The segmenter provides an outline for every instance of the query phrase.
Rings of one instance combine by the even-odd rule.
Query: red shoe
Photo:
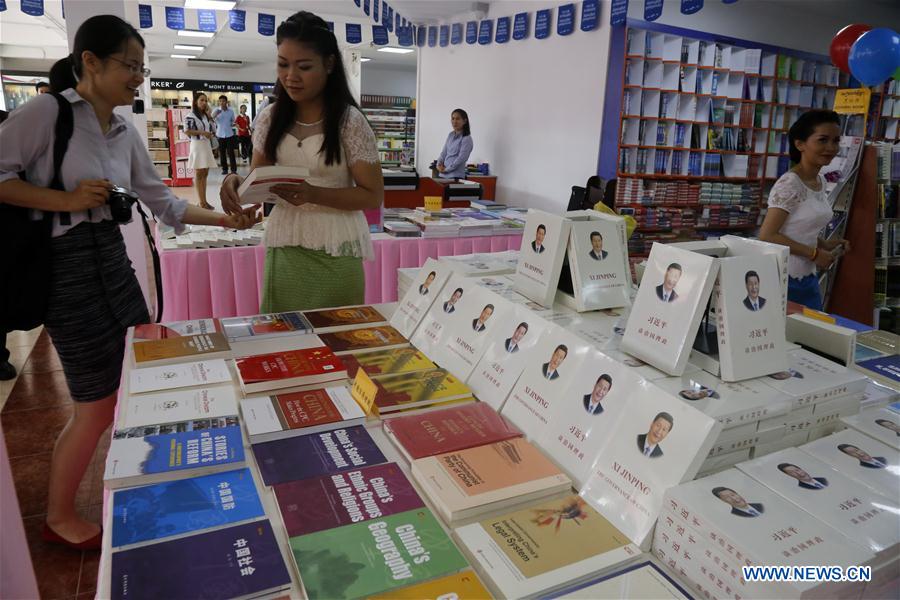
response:
[[[91,538],[78,543],[74,543],[64,538],[51,529],[47,523],[45,523],[41,535],[42,539],[46,542],[66,546],[75,550],[81,550],[88,551],[101,549],[102,539],[102,527],[100,532]]]

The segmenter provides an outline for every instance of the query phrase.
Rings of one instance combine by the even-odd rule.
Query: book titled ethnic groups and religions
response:
[[[899,579],[900,412],[895,391],[872,385],[864,374],[782,340],[769,323],[783,317],[783,257],[763,244],[693,249],[655,245],[638,289],[592,284],[591,275],[616,273],[602,281],[630,280],[619,222],[587,215],[560,218],[530,212],[522,251],[543,277],[521,264],[516,283],[500,286],[464,275],[452,261],[428,259],[391,314],[379,307],[354,306],[135,327],[103,480],[111,492],[98,596],[116,598],[305,596],[312,599],[529,598],[894,598]],[[812,565],[870,567],[870,581],[747,582],[741,566]],[[771,368],[765,351],[748,366],[721,353],[758,329],[767,331],[757,346],[774,342],[786,359]],[[709,298],[722,314],[713,329],[718,359],[694,365],[692,350]],[[553,303],[564,253],[581,282],[572,309]],[[742,313],[754,314],[753,328],[732,327]],[[606,305],[602,312],[575,312]]]

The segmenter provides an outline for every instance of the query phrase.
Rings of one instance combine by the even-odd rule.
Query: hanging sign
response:
[[[463,39],[463,27],[461,23],[453,23],[451,26],[451,44],[456,45],[461,44]]]
[[[445,47],[449,45],[449,25],[441,25],[439,32],[439,44],[441,47]]]
[[[20,6],[23,13],[33,16],[42,16],[44,13],[44,4],[43,0],[21,0]]]
[[[413,36],[412,28],[408,26],[401,26],[397,31],[398,41],[399,45],[406,47],[413,46],[414,41]]]
[[[372,15],[373,19],[377,24],[379,21],[379,8],[380,0],[373,0],[372,11]]]
[[[0,12],[6,11],[7,9],[6,0],[0,0]]]
[[[404,22],[404,21],[399,14],[398,12],[395,16],[395,25],[394,25],[396,30],[399,31],[401,27],[405,27],[406,26]]]
[[[424,47],[426,44],[426,38],[427,32],[426,27],[420,25],[416,31],[416,45],[419,47]]]
[[[354,0],[357,7],[360,7],[361,5],[361,0]]]
[[[152,8],[150,5],[138,4],[139,18],[139,27],[143,29],[152,27]]]
[[[237,9],[229,11],[229,26],[233,31],[240,32],[245,31],[246,25],[246,10],[238,10]]]
[[[362,42],[362,35],[361,24],[347,23],[345,28],[347,43],[352,44],[358,44]]]
[[[200,31],[211,32],[216,32],[217,30],[216,14],[214,10],[198,10],[198,28]]]
[[[614,26],[625,24],[627,18],[628,6],[628,0],[612,0],[610,12],[610,24]]]
[[[384,4],[384,6],[383,23],[387,27],[388,31],[394,31],[393,9]]]
[[[371,11],[370,6],[370,0],[363,0],[363,7],[364,13],[369,16]]]
[[[372,28],[373,36],[373,40],[376,45],[387,45],[389,41],[388,33],[386,27],[378,25],[373,25]]]
[[[547,9],[538,11],[537,10],[535,24],[535,39],[544,39],[550,36],[552,17],[552,13],[550,9]]]
[[[731,4],[737,2],[737,0],[722,0],[724,4]]]
[[[562,5],[558,8],[557,27],[557,33],[562,36],[569,35],[575,30],[575,4],[568,4],[566,5]]]
[[[166,23],[167,28],[175,30],[181,30],[185,29],[185,24],[184,9],[181,7],[165,7]]]
[[[525,12],[515,14],[514,20],[512,36],[514,40],[521,40],[528,37],[529,23],[529,13]]]
[[[599,0],[584,0],[582,3],[582,9],[580,29],[583,31],[591,31],[597,28],[599,24],[600,6]]]
[[[335,23],[331,21],[326,21],[327,26],[329,31],[332,33],[334,33],[334,31]]]
[[[651,22],[656,20],[661,16],[663,8],[663,0],[644,0],[644,20]]]
[[[275,32],[275,16],[263,13],[259,13],[258,18],[258,30],[261,35],[268,36],[273,36]]]
[[[697,12],[702,9],[704,4],[704,0],[681,0],[681,13],[687,15],[693,14]]]
[[[481,45],[487,45],[491,43],[493,28],[493,19],[485,19],[480,22],[478,38],[478,43]]]
[[[466,23],[466,43],[471,45],[476,43],[478,35],[477,30],[478,25],[476,21],[470,21]]]
[[[497,20],[497,25],[495,37],[495,41],[500,44],[508,42],[510,38],[510,17],[499,17]]]
[[[435,26],[430,26],[427,28],[428,38],[428,47],[435,47],[437,44],[437,38],[438,28]]]

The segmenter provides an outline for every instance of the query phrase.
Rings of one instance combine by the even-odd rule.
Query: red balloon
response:
[[[853,24],[845,27],[838,32],[834,37],[830,46],[830,56],[833,64],[845,73],[851,74],[848,61],[850,49],[855,41],[864,33],[872,29],[871,26],[863,24]]]

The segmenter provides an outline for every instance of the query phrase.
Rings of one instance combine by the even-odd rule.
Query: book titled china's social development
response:
[[[606,215],[592,210],[566,212],[566,216],[570,222],[570,232],[567,254],[573,282],[573,300],[577,310],[582,311],[628,306],[630,302],[631,277],[628,258],[625,223],[622,217]]]
[[[251,397],[241,400],[241,411],[252,445],[293,436],[311,434],[326,430],[364,424],[365,414],[344,385],[266,396]]]
[[[569,238],[569,230],[571,223],[565,216],[552,214],[534,209],[529,209],[523,233],[520,257],[514,278],[514,286],[516,291],[542,306],[549,307],[553,304]]]
[[[423,320],[431,307],[441,294],[446,283],[453,273],[452,267],[433,258],[428,258],[414,279],[413,284],[399,302],[390,320],[390,324],[396,328],[400,333],[411,339],[416,329]]]

